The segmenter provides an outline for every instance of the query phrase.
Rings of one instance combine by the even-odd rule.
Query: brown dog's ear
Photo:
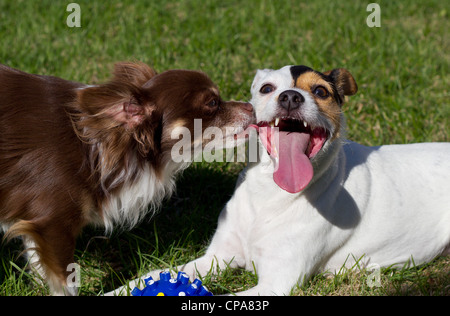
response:
[[[149,100],[148,92],[143,89],[143,85],[156,75],[155,71],[143,63],[117,63],[115,67],[111,81],[101,85],[83,88],[78,91],[77,100],[82,112],[104,128],[110,128],[121,125],[127,128],[134,128],[140,125],[146,117],[150,116],[154,109],[154,107]]]
[[[349,96],[357,93],[358,89],[357,84],[353,77],[349,71],[343,68],[334,69],[323,73],[328,76],[334,84],[339,95],[343,100],[345,95]]]
[[[93,87],[89,87],[78,91],[77,98],[78,104],[85,119],[89,118],[89,121],[95,121],[103,128],[111,128],[122,125],[127,128],[133,128],[141,124],[147,115],[150,116],[154,108],[152,104],[144,98],[144,94],[140,92],[138,87],[122,86],[120,90],[111,83]]]
[[[146,64],[139,62],[122,62],[114,65],[114,73],[113,71],[114,79],[112,80],[122,81],[120,82],[126,81],[136,86],[142,86],[153,77],[156,75],[156,72]]]
[[[150,116],[154,108],[148,103],[139,102],[136,98],[132,97],[130,99],[123,102],[116,107],[110,108],[110,113],[114,119],[129,128],[133,128],[141,124],[145,118]]]

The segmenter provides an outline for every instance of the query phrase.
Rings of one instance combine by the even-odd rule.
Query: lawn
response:
[[[368,1],[277,1],[261,0],[103,1],[76,0],[81,9],[81,27],[68,28],[66,7],[71,1],[49,0],[5,0],[0,2],[0,63],[30,72],[57,76],[72,80],[95,84],[107,80],[115,62],[125,60],[139,60],[151,65],[158,71],[174,68],[198,69],[206,72],[219,86],[224,99],[250,100],[249,90],[256,68],[279,68],[288,64],[303,64],[322,71],[340,67],[346,68],[354,75],[360,90],[343,106],[347,116],[348,138],[366,145],[419,142],[450,141],[450,73],[450,18],[450,2],[439,0],[378,1],[381,9],[381,27],[369,27],[366,23]],[[80,295],[95,295],[110,290],[151,269],[172,267],[196,258],[203,253],[214,231],[219,212],[233,192],[234,182],[244,163],[203,163],[196,163],[179,177],[177,194],[165,202],[160,212],[131,231],[105,236],[101,228],[87,228],[77,242],[76,259],[81,265],[82,283]],[[428,265],[399,270],[382,269],[380,286],[368,287],[366,280],[370,272],[359,269],[344,270],[335,278],[320,274],[291,294],[300,295],[450,295],[450,257],[437,259]],[[47,295],[49,290],[33,281],[23,269],[25,264],[21,258],[19,241],[0,245],[0,295]],[[257,276],[249,272],[225,270],[217,280],[205,279],[206,286],[216,294],[245,289],[255,284]]]

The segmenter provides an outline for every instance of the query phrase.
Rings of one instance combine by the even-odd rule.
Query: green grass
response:
[[[450,39],[447,33],[450,28],[450,3],[446,1],[377,1],[381,7],[381,28],[368,28],[366,22],[368,1],[270,1],[266,0],[232,1],[215,0],[191,1],[77,1],[81,7],[81,28],[66,27],[66,5],[73,1],[55,1],[5,0],[0,3],[0,62],[29,72],[53,75],[82,82],[97,83],[107,79],[115,62],[123,60],[139,60],[153,65],[158,72],[172,68],[199,69],[205,71],[218,84],[225,99],[250,99],[249,90],[256,68],[278,68],[288,64],[304,64],[323,71],[344,66],[353,74],[359,86],[359,91],[344,107],[347,116],[348,138],[369,145],[433,141],[450,141],[450,110],[449,99]],[[129,232],[117,232],[107,238],[101,229],[87,228],[78,240],[76,258],[82,266],[82,295],[92,295],[112,289],[150,269],[176,266],[202,254],[214,231],[218,214],[232,193],[237,175],[244,164],[222,163],[213,164],[195,163],[180,179],[176,195],[165,203],[160,213]],[[428,265],[397,271],[389,269],[382,271],[382,287],[368,288],[365,284],[366,273],[356,268],[331,279],[322,273],[292,293],[299,295],[414,295],[449,294],[449,258],[442,258]],[[20,257],[20,242],[0,245],[0,295],[45,295],[48,290],[31,279],[22,269],[26,265]],[[256,276],[248,272],[227,270],[216,280],[204,280],[215,293],[246,289],[256,283]]]

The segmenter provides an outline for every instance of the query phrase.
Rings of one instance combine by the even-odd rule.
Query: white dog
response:
[[[205,256],[177,268],[194,277],[229,267],[256,269],[258,276],[258,285],[238,295],[288,295],[294,286],[320,271],[336,271],[344,265],[351,266],[357,258],[360,265],[378,264],[379,266],[402,265],[413,259],[415,264],[426,262],[450,251],[450,143],[432,143],[367,147],[344,140],[344,119],[341,109],[345,96],[356,94],[357,86],[351,74],[343,68],[321,73],[304,66],[287,66],[277,70],[258,70],[252,86],[252,103],[255,109],[261,146],[265,160],[251,164],[241,173],[233,196],[220,215],[217,230]],[[157,270],[144,277],[157,276]],[[137,280],[129,285],[136,285]]]

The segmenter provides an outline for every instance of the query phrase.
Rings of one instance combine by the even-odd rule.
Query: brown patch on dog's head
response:
[[[294,86],[308,92],[314,99],[320,110],[336,127],[336,131],[340,131],[340,121],[341,107],[345,100],[345,96],[354,95],[357,91],[357,85],[352,75],[345,69],[341,68],[332,70],[322,73],[316,71],[306,66],[293,66],[291,69],[291,73],[294,79]],[[339,137],[339,133],[335,133],[334,138]]]

